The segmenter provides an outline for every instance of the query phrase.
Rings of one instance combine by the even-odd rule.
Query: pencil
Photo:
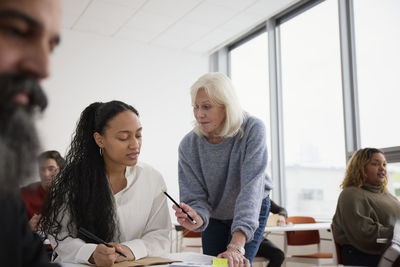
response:
[[[165,191],[162,192],[175,204],[175,205],[181,209],[183,213],[185,213],[192,222],[192,223],[197,224],[197,222],[183,209],[182,208],[169,194]]]
[[[112,248],[113,246],[109,244],[95,235],[90,232],[84,228],[82,227],[79,228],[79,233],[80,233],[88,238],[92,240],[98,244],[103,244],[108,247]],[[115,252],[122,256],[126,258],[127,256],[123,253],[119,251],[117,251]]]

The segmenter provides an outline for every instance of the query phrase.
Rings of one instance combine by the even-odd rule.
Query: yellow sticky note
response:
[[[213,267],[227,267],[228,265],[228,260],[225,258],[213,258]]]

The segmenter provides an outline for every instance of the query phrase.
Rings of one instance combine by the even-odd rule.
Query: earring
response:
[[[103,156],[103,148],[101,146],[99,150],[100,156]]]

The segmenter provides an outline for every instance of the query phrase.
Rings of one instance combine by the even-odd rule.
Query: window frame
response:
[[[268,38],[268,49],[270,110],[271,148],[272,165],[271,168],[274,185],[274,192],[273,197],[274,201],[281,205],[285,206],[286,202],[286,182],[285,178],[283,113],[282,98],[281,65],[280,42],[280,24],[281,24],[325,1],[326,0],[303,0],[298,2],[260,24],[242,36],[210,55],[210,71],[220,71],[230,76],[230,60],[229,55],[230,51],[243,44],[267,30]],[[343,112],[344,116],[345,154],[346,163],[353,153],[361,147],[359,111],[357,80],[356,52],[355,47],[354,12],[353,0],[338,0],[341,66],[342,78]],[[400,162],[400,146],[380,148],[384,152],[388,163],[395,163]]]

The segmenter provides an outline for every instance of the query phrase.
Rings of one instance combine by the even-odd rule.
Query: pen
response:
[[[178,207],[183,211],[194,224],[197,224],[197,222],[183,209],[181,207],[166,191],[163,191],[164,194]]]
[[[90,239],[94,241],[99,244],[103,244],[108,247],[112,248],[113,246],[109,244],[103,240],[93,234],[84,228],[82,227],[79,228],[79,233],[80,233]],[[117,251],[115,252],[122,256],[126,258],[127,256],[123,253],[119,251]]]

